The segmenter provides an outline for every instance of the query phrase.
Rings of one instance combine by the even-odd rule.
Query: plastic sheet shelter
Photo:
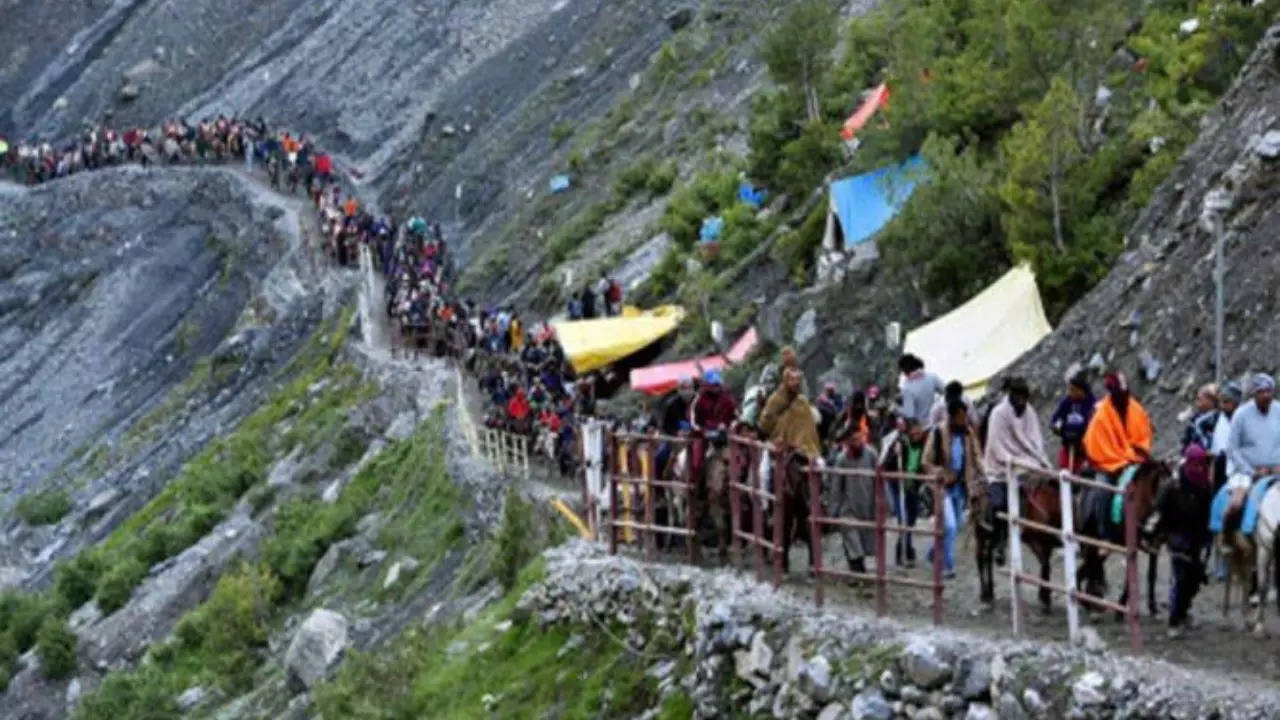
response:
[[[641,311],[629,306],[624,309],[622,316],[589,320],[552,322],[552,326],[567,357],[577,372],[584,373],[601,368],[631,355],[670,334],[684,318],[686,312],[678,306],[662,306],[649,311]]]
[[[759,344],[759,335],[753,326],[747,330],[731,347],[727,353],[696,359],[634,369],[630,371],[630,384],[633,390],[657,396],[663,395],[677,387],[681,381],[701,376],[707,370],[722,370],[727,366],[742,363]]]
[[[847,120],[842,127],[841,134],[842,139],[847,142],[852,141],[856,135],[860,131],[879,109],[887,107],[890,95],[889,87],[885,84],[881,84],[868,92],[863,102]]]
[[[959,380],[965,387],[968,395],[974,398],[983,394],[990,379],[1011,364],[1051,332],[1042,304],[1034,274],[1028,265],[1014,268],[986,289],[949,313],[908,333],[903,350],[922,358],[927,367],[947,380]]]
[[[917,180],[927,167],[922,157],[914,156],[899,165],[882,167],[876,170],[832,182],[830,190],[830,205],[824,247],[836,251],[852,249],[866,242],[888,223],[912,194]]]

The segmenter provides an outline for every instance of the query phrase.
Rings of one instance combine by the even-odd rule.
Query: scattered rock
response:
[[[900,684],[894,671],[890,669],[886,669],[881,674],[878,681],[879,687],[884,694],[889,697],[897,697],[899,692]]]
[[[95,494],[90,500],[86,509],[86,513],[89,518],[94,518],[103,513],[118,502],[121,496],[120,491],[115,488],[107,488]]]
[[[903,665],[907,678],[913,683],[925,689],[935,689],[947,682],[951,676],[951,660],[938,645],[922,639],[915,639],[907,646],[903,654]]]
[[[984,657],[969,657],[962,659],[957,668],[957,688],[961,696],[967,700],[981,700],[989,697],[991,681],[991,671],[990,662]]]
[[[913,717],[912,720],[946,720],[942,710],[933,706],[922,707]]]
[[[302,624],[290,644],[285,657],[285,666],[289,688],[296,692],[312,688],[336,665],[350,644],[347,618],[336,612],[322,608],[313,611]]]
[[[856,695],[853,699],[850,706],[850,713],[854,720],[891,720],[894,714],[893,708],[881,693],[875,690],[867,690]]]
[[[793,338],[797,346],[804,346],[817,335],[817,313],[815,308],[809,308],[800,316],[795,325],[793,333]]]
[[[1107,644],[1094,627],[1086,626],[1081,629],[1080,642],[1082,646],[1089,652],[1098,653],[1104,652],[1107,648]]]
[[[1269,130],[1261,139],[1255,149],[1256,153],[1263,158],[1269,160],[1275,160],[1280,158],[1280,130]]]
[[[980,703],[974,703],[969,705],[965,716],[965,720],[997,720],[998,717],[993,709],[988,705]]]
[[[137,83],[127,82],[120,87],[117,96],[121,102],[130,103],[137,99],[141,93],[141,88]]]
[[[382,550],[373,549],[366,552],[359,558],[359,566],[363,568],[379,564],[385,560],[387,556],[387,552]]]
[[[185,713],[190,711],[204,703],[208,696],[207,690],[202,686],[196,686],[189,688],[178,696],[175,701],[181,711]]]
[[[1003,720],[1026,720],[1027,716],[1025,711],[1013,694],[1006,692],[1000,696],[998,704],[998,716]]]
[[[842,720],[847,714],[847,710],[845,706],[839,703],[831,703],[824,707],[817,716],[817,720]]]
[[[1023,693],[1022,698],[1022,703],[1028,711],[1034,715],[1038,716],[1046,710],[1046,705],[1039,692],[1032,688],[1026,688]]]
[[[1104,704],[1107,699],[1105,691],[1107,680],[1100,672],[1090,671],[1082,675],[1072,686],[1072,697],[1075,704],[1081,707],[1090,707]]]
[[[1158,360],[1148,351],[1143,350],[1140,354],[1139,359],[1142,367],[1143,377],[1149,382],[1157,382],[1163,367],[1162,363]]]
[[[314,567],[307,584],[307,591],[308,595],[315,593],[340,565],[346,553],[350,546],[347,541],[332,544]]]
[[[739,678],[758,687],[766,683],[773,660],[774,653],[766,641],[763,631],[758,631],[754,636],[749,650],[734,652],[735,672]]]
[[[673,9],[665,15],[664,20],[670,29],[674,32],[676,32],[688,26],[695,18],[695,12],[694,8],[687,6],[682,6]]]
[[[82,685],[79,678],[73,678],[68,684],[65,694],[65,698],[66,706],[71,709],[77,706],[82,695]]]
[[[389,570],[383,584],[384,590],[390,588],[399,582],[402,575],[411,575],[418,570],[421,563],[412,557],[408,557],[394,563]]]
[[[799,684],[800,690],[818,702],[825,702],[830,699],[832,687],[832,670],[829,662],[824,655],[817,655],[803,664],[799,672]]]

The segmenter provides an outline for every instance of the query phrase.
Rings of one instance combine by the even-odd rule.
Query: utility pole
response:
[[[1214,246],[1214,260],[1213,279],[1215,287],[1214,326],[1214,377],[1216,382],[1221,384],[1224,375],[1223,354],[1224,332],[1225,278],[1225,252],[1226,232],[1224,215],[1231,207],[1233,198],[1230,192],[1222,188],[1216,188],[1208,193],[1205,198],[1203,218],[1213,236]]]

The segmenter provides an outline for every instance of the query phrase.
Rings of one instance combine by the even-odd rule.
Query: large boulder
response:
[[[339,613],[321,608],[312,612],[303,623],[292,640],[286,654],[285,663],[288,684],[291,690],[298,692],[315,687],[339,661],[350,644],[347,619]]]

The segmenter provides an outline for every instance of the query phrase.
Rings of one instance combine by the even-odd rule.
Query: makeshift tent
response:
[[[742,182],[739,187],[738,200],[755,208],[760,208],[767,202],[768,194],[766,190],[754,188],[749,182]]]
[[[565,174],[562,174],[551,177],[549,183],[550,191],[553,193],[558,193],[566,191],[570,188],[571,182],[570,177]]]
[[[830,202],[824,247],[831,252],[853,249],[867,241],[891,219],[913,193],[918,174],[927,167],[922,157],[914,156],[900,165],[890,166],[832,182],[830,192]],[[854,255],[861,255],[864,251],[858,248]],[[867,249],[874,255],[874,246]]]
[[[875,113],[879,109],[887,107],[890,94],[887,84],[882,84],[868,92],[863,102],[845,122],[841,132],[842,139],[848,142],[853,140],[857,132],[861,130]]]
[[[683,361],[634,369],[630,373],[630,383],[633,390],[653,395],[662,395],[677,387],[680,381],[697,377],[707,370],[721,370],[728,365],[741,364],[760,342],[756,329],[752,327],[745,332],[725,354],[710,356],[695,360]]]
[[[948,380],[958,380],[965,386],[967,394],[975,398],[983,394],[990,379],[1052,332],[1043,309],[1034,274],[1027,265],[1015,268],[970,300],[943,316],[910,332],[906,337],[904,351],[920,357],[929,369]]]
[[[704,219],[703,223],[700,230],[700,242],[707,243],[718,241],[723,232],[724,226],[724,221],[722,217],[718,216],[713,216]]]
[[[574,369],[580,373],[596,370],[635,353],[672,332],[684,317],[685,311],[677,306],[662,306],[649,311],[640,311],[628,305],[620,317],[575,321],[552,322],[557,338]]]

